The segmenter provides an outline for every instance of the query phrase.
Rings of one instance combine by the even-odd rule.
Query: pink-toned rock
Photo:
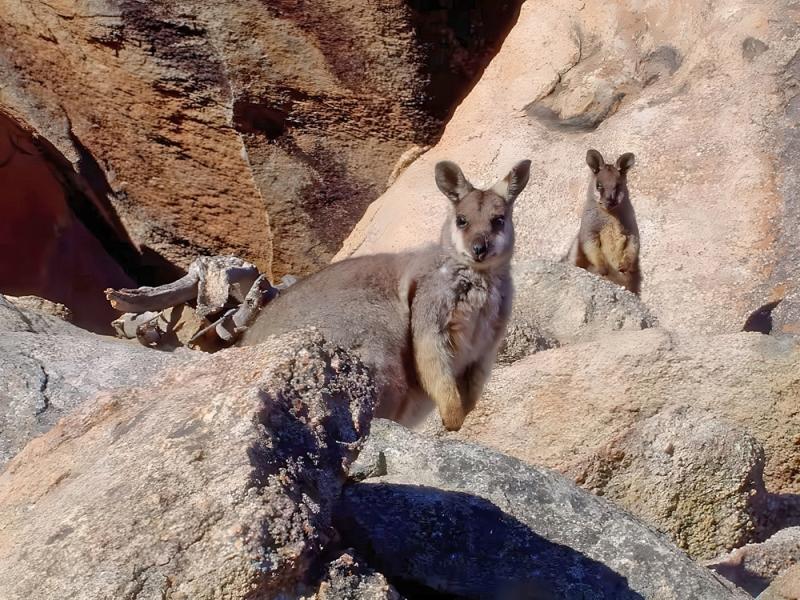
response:
[[[800,563],[800,527],[791,527],[780,531],[761,543],[746,545],[727,554],[706,562],[705,565],[719,573],[738,586],[756,596],[766,588],[779,576]]]
[[[569,264],[543,260],[518,261],[512,270],[515,290],[512,314],[505,339],[498,353],[497,362],[507,364],[534,352],[576,342],[594,340],[610,332],[622,330],[637,330],[655,326],[656,321],[651,312],[635,295],[616,285]]]
[[[764,493],[791,495],[800,492],[797,464],[800,417],[796,408],[800,390],[800,348],[795,340],[747,333],[695,337],[654,328],[640,331],[608,333],[591,342],[572,344],[534,354],[506,366],[496,367],[486,391],[456,437],[476,441],[535,465],[555,468],[609,498],[673,536],[676,542],[696,556],[708,558],[754,539],[762,522],[772,517],[764,502]]]
[[[732,0],[714,3],[616,0],[605,2],[547,0],[525,3],[516,26],[476,87],[459,106],[437,145],[409,166],[390,189],[371,206],[337,257],[404,248],[436,237],[445,206],[432,179],[436,160],[456,160],[476,185],[494,180],[519,158],[533,159],[531,182],[516,204],[517,254],[520,259],[564,256],[577,229],[587,181],[586,150],[595,146],[611,161],[627,150],[637,155],[629,184],[642,238],[643,299],[665,328],[680,331],[731,332],[740,330],[748,313],[775,295],[788,293],[800,283],[800,252],[795,241],[800,209],[794,199],[800,189],[800,113],[797,93],[799,81],[797,6],[787,0],[772,0],[755,4]]]
[[[669,535],[677,544],[695,558],[708,558],[757,538],[767,518],[767,496],[763,479],[764,450],[754,437],[727,419],[687,406],[663,407],[661,411],[634,424],[631,429],[589,456],[577,469],[576,480],[582,487],[616,502]]]
[[[758,600],[796,600],[800,599],[800,565],[795,565],[777,578],[763,593],[758,596]]]

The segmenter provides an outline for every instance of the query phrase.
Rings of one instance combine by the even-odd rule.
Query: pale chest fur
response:
[[[485,357],[486,353],[492,351],[497,341],[498,336],[502,335],[509,303],[507,282],[499,278],[491,278],[463,277],[456,282],[452,307],[449,313],[447,326],[449,331],[454,370],[458,371]]]
[[[608,219],[599,232],[598,236],[603,256],[608,264],[615,268],[618,266],[623,255],[628,241],[628,234],[618,220],[614,219]]]

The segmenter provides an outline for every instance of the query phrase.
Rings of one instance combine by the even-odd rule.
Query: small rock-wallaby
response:
[[[256,344],[267,337],[305,326],[316,326],[328,340],[356,352],[373,371],[380,396],[376,414],[410,425],[421,420],[433,399],[446,429],[457,430],[477,401],[489,375],[510,314],[513,293],[510,265],[514,244],[513,205],[529,178],[530,160],[518,163],[507,176],[485,191],[472,187],[456,164],[447,161],[436,164],[435,183],[448,199],[449,208],[439,243],[404,253],[363,256],[334,263],[292,286],[264,308],[241,342],[246,345]]]
[[[601,154],[597,150],[591,149],[586,154],[586,161],[591,171],[586,200],[583,211],[579,231],[571,246],[567,259],[571,263],[608,279],[636,294],[640,292],[641,276],[639,266],[639,234],[634,210],[630,201],[627,183],[627,173],[634,165],[635,159],[632,153],[621,154],[614,165],[606,164]]]

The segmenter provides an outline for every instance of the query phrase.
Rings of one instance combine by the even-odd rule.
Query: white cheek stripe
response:
[[[451,222],[451,240],[456,250],[460,253],[468,253],[464,245],[464,241],[463,236],[460,231],[455,224],[455,222]]]
[[[494,240],[492,254],[496,255],[505,253],[507,249],[508,243],[508,237],[504,231],[496,236]],[[505,226],[508,227],[508,225]]]

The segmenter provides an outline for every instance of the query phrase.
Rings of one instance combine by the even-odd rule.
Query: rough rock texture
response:
[[[54,316],[67,322],[73,322],[73,317],[72,313],[68,308],[62,304],[53,302],[36,296],[5,296],[6,300],[18,308],[25,310],[30,310]]]
[[[0,468],[32,438],[48,430],[62,417],[79,404],[98,393],[120,387],[143,385],[158,375],[159,371],[168,364],[179,364],[188,358],[189,352],[169,354],[149,350],[134,342],[126,342],[89,333],[57,318],[37,311],[19,308],[0,295],[0,411]]]
[[[107,201],[136,245],[146,252],[154,252],[184,269],[199,254],[239,254],[269,273],[271,261],[270,232],[264,203],[252,175],[240,135],[231,126],[231,97],[223,65],[190,5],[185,10],[158,4],[109,0],[31,4],[12,0],[0,3],[0,71],[5,85],[0,91],[0,104],[8,107],[58,150],[100,198]]]
[[[367,443],[352,471],[369,471],[383,453],[386,474],[346,486],[337,516],[340,532],[384,574],[420,583],[435,590],[463,597],[509,598],[682,599],[743,598],[747,596],[726,588],[711,572],[694,563],[665,538],[609,502],[584,492],[557,474],[471,444],[437,440],[413,433],[389,421],[375,420]]]
[[[800,289],[787,295],[771,312],[771,326],[768,332],[777,335],[787,334],[792,335],[800,335]]]
[[[714,570],[754,596],[758,595],[779,575],[800,562],[800,527],[792,527],[780,531],[762,543],[746,545],[704,564]]]
[[[329,536],[332,501],[338,497],[344,472],[368,426],[375,399],[373,387],[362,366],[341,351],[329,348],[315,333],[299,332],[253,348],[227,350],[165,371],[150,384],[98,395],[61,420],[51,431],[28,444],[0,476],[0,589],[8,600],[35,598],[215,598],[296,597],[310,564]]]
[[[580,0],[547,0],[524,3],[517,23],[478,84],[458,108],[439,143],[411,165],[366,214],[338,256],[407,247],[437,237],[445,204],[433,181],[433,164],[442,158],[457,161],[476,185],[496,179],[521,157],[533,159],[531,182],[515,204],[518,259],[564,256],[577,229],[588,176],[586,149],[596,147],[610,160],[629,150],[637,155],[629,184],[642,238],[643,299],[665,327],[676,331],[731,332],[740,330],[747,314],[773,293],[784,296],[800,283],[800,243],[796,234],[800,217],[800,71],[798,6],[792,0],[696,2],[692,0],[613,0],[594,4]]]
[[[599,277],[567,264],[544,260],[518,261],[513,270],[515,294],[512,314],[506,338],[498,356],[499,363],[510,363],[534,352],[574,342],[594,340],[606,332],[621,330],[637,330],[654,326],[657,322],[648,309],[635,295]]]
[[[763,479],[764,451],[758,442],[743,430],[705,412],[687,407],[666,410],[639,422],[629,431],[610,442],[587,460],[585,468],[576,478],[582,487],[616,502],[666,533],[693,557],[710,558],[756,538],[766,517],[767,501]]]
[[[355,556],[353,549],[348,549],[335,560],[329,563],[327,571],[324,576],[315,595],[309,597],[309,600],[401,600],[402,598],[395,588],[389,584],[383,575],[374,571],[362,560]]]
[[[457,436],[484,444],[530,463],[554,468],[605,492],[643,518],[659,518],[653,523],[667,530],[684,532],[675,540],[701,556],[746,542],[751,526],[739,533],[732,525],[748,523],[752,518],[747,499],[757,488],[760,445],[765,451],[764,479],[768,493],[779,494],[791,504],[800,490],[797,449],[800,420],[796,402],[800,395],[800,348],[792,337],[779,338],[753,333],[701,336],[678,335],[656,328],[640,331],[611,333],[593,342],[575,344],[535,354],[508,366],[496,368],[483,396]],[[680,525],[670,519],[673,509],[691,519]],[[672,445],[673,456],[657,454]]]
[[[323,3],[286,1],[185,2],[113,0],[30,3],[19,0],[1,0],[0,9],[0,104],[48,140],[104,202],[109,202],[137,246],[143,250],[145,268],[160,256],[185,269],[198,254],[235,254],[270,272],[275,239],[275,273],[304,272],[327,262],[367,206],[383,190],[397,160],[410,148],[435,141],[448,114],[475,80],[517,16],[520,0],[485,0],[457,4],[436,0],[389,0],[376,3],[342,0]]]
[[[4,114],[0,100],[0,209],[0,292],[15,295],[35,294],[65,305],[73,312],[76,324],[97,331],[110,331],[109,322],[116,316],[101,293],[107,287],[128,287],[134,282],[123,270],[116,259],[75,211],[82,201],[84,206],[92,206],[89,197],[64,177],[52,149],[32,137],[31,132],[19,126]],[[0,99],[4,89],[0,86]]]
[[[388,180],[405,153],[436,141],[446,118],[491,57],[518,13],[519,0],[479,0],[467,3],[423,0],[387,0],[377,3],[343,0],[322,3],[288,0],[266,3],[250,0],[233,10],[229,2],[224,9],[200,7],[229,71],[233,96],[233,123],[243,135],[256,181],[265,199],[272,224],[276,273],[308,273],[327,263],[363,213],[367,205],[385,190]],[[243,51],[239,45],[242,34],[258,41]]]
[[[779,576],[764,592],[758,596],[758,600],[798,600],[800,597],[800,565],[796,565]]]

